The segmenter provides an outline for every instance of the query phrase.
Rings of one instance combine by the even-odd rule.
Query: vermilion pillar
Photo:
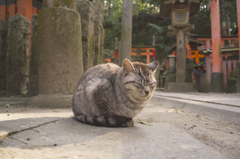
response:
[[[18,0],[18,14],[20,14],[24,16],[30,20],[31,20],[32,16],[32,0]]]
[[[32,0],[32,4],[33,2],[32,7],[33,5],[32,10],[32,15],[38,14],[37,13],[37,0]]]
[[[9,3],[9,16],[13,16],[16,15],[16,0],[10,0]]]
[[[212,39],[212,72],[211,83],[211,87],[213,92],[222,92],[223,90],[223,81],[222,66],[221,47],[221,40],[220,23],[220,19],[219,4],[219,0],[213,0],[211,6],[211,21]]]
[[[240,0],[236,0],[237,2],[237,11],[238,25],[238,34],[239,48],[240,46]],[[240,49],[239,51],[239,55],[238,70],[238,91],[240,94]]]
[[[0,0],[0,18],[4,20],[6,20],[6,16],[7,8],[6,6],[7,2],[6,0]]]

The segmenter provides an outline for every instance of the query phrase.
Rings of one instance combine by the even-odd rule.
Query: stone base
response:
[[[191,92],[195,91],[193,89],[193,83],[191,82],[169,82],[168,84],[168,88],[164,91],[167,92]]]
[[[224,91],[223,86],[223,73],[212,73],[211,80],[211,91],[214,92],[222,92]]]
[[[163,89],[167,90],[168,88],[168,83],[171,82],[176,82],[176,74],[175,70],[166,70],[168,71],[166,75],[165,87],[164,85],[165,88]]]
[[[240,93],[240,60],[238,63],[238,84],[237,82],[238,89],[238,93]]]
[[[63,95],[58,94],[54,95],[38,95],[30,98],[22,105],[29,106],[36,106],[44,108],[71,108],[72,106],[72,99],[73,95]]]

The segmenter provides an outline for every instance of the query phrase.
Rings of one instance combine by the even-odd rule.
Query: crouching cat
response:
[[[142,110],[145,105],[146,101],[150,99],[152,96],[157,84],[154,75],[159,64],[157,61],[155,61],[149,64],[145,64],[137,62],[131,62],[127,59],[125,59],[121,68],[116,65],[111,63],[103,64],[98,65],[90,69],[82,76],[76,89],[73,96],[73,107],[74,119],[83,123],[99,126],[112,127],[131,127],[135,125],[132,119],[135,116]]]

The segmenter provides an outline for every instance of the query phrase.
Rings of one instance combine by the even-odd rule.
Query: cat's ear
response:
[[[134,71],[134,67],[132,63],[130,61],[129,59],[128,61],[127,57],[125,60],[124,58],[123,65],[122,64],[124,72],[127,71]]]
[[[153,71],[155,73],[159,65],[159,62],[158,61],[155,61],[151,62],[151,63],[147,65],[149,69]]]

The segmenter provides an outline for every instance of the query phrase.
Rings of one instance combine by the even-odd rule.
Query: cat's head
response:
[[[155,73],[159,65],[160,64],[156,61],[155,61],[149,64],[145,64],[137,62],[131,62],[127,59],[126,58],[123,62],[122,69],[122,76],[121,80],[123,89],[126,91],[129,96],[130,99],[136,102],[140,101],[144,101],[151,98],[156,87],[157,83],[156,79],[155,78]]]

